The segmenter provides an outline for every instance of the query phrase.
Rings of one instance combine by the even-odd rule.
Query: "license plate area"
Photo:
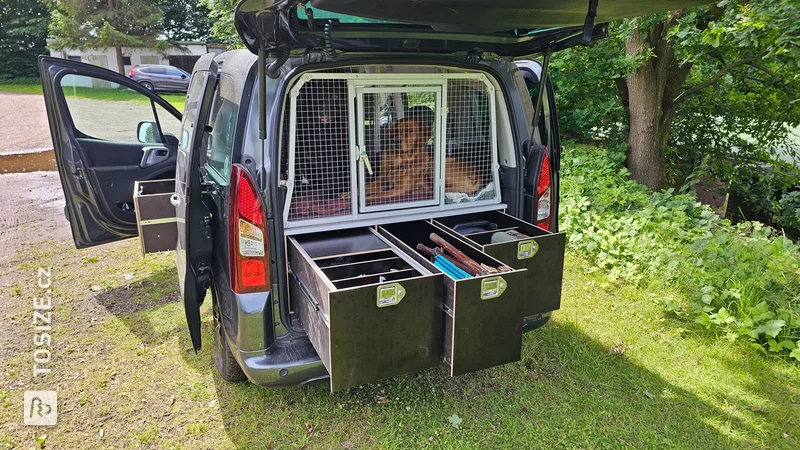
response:
[[[443,269],[431,262],[423,251],[417,249],[418,243],[433,249],[439,245],[429,237],[433,232],[444,237],[441,229],[426,220],[379,226],[377,231],[389,241],[431,272],[443,274],[443,290],[441,294],[442,307],[445,311],[444,322],[444,360],[450,367],[450,373],[454,376],[520,360],[522,329],[522,309],[527,287],[525,270],[512,270],[495,274],[473,275],[467,278],[457,279],[450,275],[450,268]],[[446,241],[475,262],[497,268],[503,263],[457,239],[450,237]]]
[[[308,336],[330,374],[331,391],[335,391],[436,365],[441,360],[442,314],[439,298],[442,288],[442,275],[433,273],[389,243],[369,227],[351,230],[300,235],[288,238],[287,245],[290,269],[290,292],[298,315]]]
[[[527,317],[556,310],[560,308],[566,238],[565,233],[552,233],[509,215],[498,211],[486,212],[444,217],[432,220],[434,224],[450,235],[461,239],[473,247],[516,269],[527,269],[528,296],[523,309],[523,315]],[[497,233],[506,233],[507,231],[518,232],[528,237],[521,239],[511,239],[500,242],[493,236]],[[488,226],[493,229],[489,230],[481,229]]]

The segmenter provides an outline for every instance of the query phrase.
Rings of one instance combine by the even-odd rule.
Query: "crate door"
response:
[[[358,143],[357,151],[359,212],[363,213],[413,208],[440,204],[440,185],[443,180],[441,163],[443,136],[442,132],[443,122],[441,117],[442,89],[440,85],[427,86],[368,86],[356,87],[358,107],[357,127]]]

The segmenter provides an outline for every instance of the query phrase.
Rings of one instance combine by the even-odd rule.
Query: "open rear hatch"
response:
[[[616,20],[708,3],[708,0],[654,0],[650,1],[618,0],[376,0],[365,1],[344,0],[243,0],[236,9],[235,26],[245,45],[254,53],[262,46],[269,51],[277,50],[316,49],[341,52],[371,52],[474,53],[490,52],[503,56],[525,56],[550,50],[556,51],[605,37],[607,33],[607,23]]]

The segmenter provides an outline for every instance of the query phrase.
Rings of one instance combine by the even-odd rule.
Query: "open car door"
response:
[[[217,82],[217,65],[214,59],[215,54],[206,54],[199,59],[194,68],[188,90],[183,119],[181,126],[175,192],[172,202],[176,209],[178,240],[176,250],[179,281],[192,344],[196,352],[201,348],[200,313],[199,308],[202,303],[211,280],[211,269],[210,264],[212,248],[209,208],[205,205],[204,160],[206,156],[205,145],[210,129],[208,125],[209,112]]]
[[[70,224],[76,247],[82,248],[131,237],[138,235],[133,197],[134,182],[174,178],[181,113],[162,98],[122,75],[96,66],[63,59],[43,56],[38,59],[47,114],[59,173],[66,202],[65,212]]]

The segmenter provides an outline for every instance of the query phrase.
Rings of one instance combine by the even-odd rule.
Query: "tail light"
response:
[[[239,165],[233,165],[231,172],[229,211],[229,254],[231,286],[235,293],[243,293],[268,290],[270,283],[270,271],[269,252],[265,208],[254,182],[249,173]]]
[[[131,77],[131,78],[135,76],[134,71],[134,69],[139,65],[133,65],[129,70],[129,77]]]
[[[551,227],[551,221],[552,193],[551,170],[549,158],[549,152],[546,150],[541,163],[537,185],[536,196],[537,200],[536,225],[542,229],[550,231]]]

